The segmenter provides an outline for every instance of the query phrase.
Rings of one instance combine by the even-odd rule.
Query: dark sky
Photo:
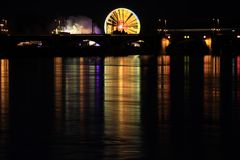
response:
[[[164,18],[168,19],[170,27],[177,25],[191,25],[201,23],[206,20],[210,19],[213,17],[219,17],[227,23],[233,21],[237,24],[240,19],[237,2],[233,0],[222,0],[225,2],[206,0],[180,0],[176,1],[172,0],[159,1],[155,0],[83,0],[62,0],[40,0],[36,1],[24,0],[13,1],[10,0],[1,2],[0,9],[0,17],[6,17],[10,20],[12,25],[19,30],[23,30],[41,27],[43,31],[48,29],[46,25],[55,18],[61,16],[75,16],[84,15],[93,19],[101,27],[103,27],[104,20],[108,13],[112,10],[119,7],[125,7],[130,9],[136,13],[142,23],[142,28],[149,31],[153,29],[154,25],[158,18]]]

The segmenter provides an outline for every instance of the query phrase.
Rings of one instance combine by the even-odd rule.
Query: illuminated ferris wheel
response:
[[[109,13],[105,20],[104,27],[105,34],[121,33],[134,34],[138,34],[140,33],[140,29],[141,27],[140,22],[136,14],[132,11],[128,9],[124,8],[117,8]]]

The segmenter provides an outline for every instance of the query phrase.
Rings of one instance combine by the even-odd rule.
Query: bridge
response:
[[[105,55],[107,54],[111,55],[126,54],[188,54],[186,53],[195,54],[199,53],[202,54],[218,54],[226,50],[232,51],[233,50],[238,50],[240,45],[240,35],[236,28],[198,28],[194,29],[159,29],[157,34],[145,35],[140,34],[138,35],[114,35],[104,34],[100,35],[96,34],[62,35],[20,35],[0,36],[0,51],[11,51],[13,53],[20,49],[28,50],[37,48],[39,50],[48,50],[59,53],[66,51],[76,52],[78,55],[80,50],[83,55],[89,55],[90,52],[99,55],[100,52]]]
[[[158,34],[162,37],[161,42],[161,52],[163,53],[174,52],[203,52],[213,54],[221,54],[222,52],[229,51],[231,52],[240,48],[238,47],[240,43],[240,34],[237,28],[198,28],[180,29],[182,28],[176,29],[168,29],[164,28],[162,29],[158,29]]]
[[[0,36],[0,50],[6,50],[4,51],[10,50],[14,52],[22,49],[26,51],[32,49],[38,49],[38,51],[43,50],[49,50],[55,52],[62,52],[66,51],[77,52],[79,55],[79,50],[84,55],[88,55],[90,51],[92,54],[102,54],[106,55],[107,54],[111,55],[126,54],[149,54],[150,51],[155,54],[159,45],[159,35],[137,35],[133,34],[129,35],[117,35],[101,34],[103,35],[97,34],[89,34],[83,35],[85,34],[74,35],[70,35],[20,35]]]

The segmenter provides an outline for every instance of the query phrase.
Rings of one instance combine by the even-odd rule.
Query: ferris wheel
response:
[[[136,14],[132,11],[126,8],[117,8],[109,13],[105,20],[104,27],[105,34],[121,33],[134,34],[138,34],[140,33],[140,29],[141,27],[140,22]]]

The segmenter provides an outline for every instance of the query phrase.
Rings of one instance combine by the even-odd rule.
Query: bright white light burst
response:
[[[77,16],[79,17],[69,17],[66,21],[66,23],[64,27],[63,26],[63,31],[72,34],[101,34],[101,30],[99,28],[90,18],[82,16]]]

